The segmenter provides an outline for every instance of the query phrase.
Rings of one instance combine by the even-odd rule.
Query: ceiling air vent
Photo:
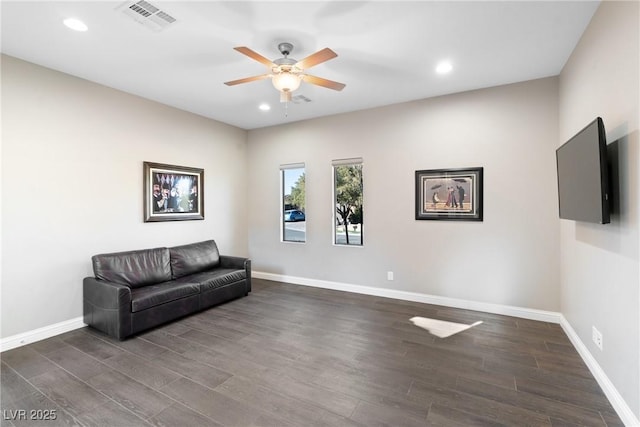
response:
[[[142,24],[146,27],[156,32],[162,31],[172,24],[176,22],[176,18],[145,0],[141,0],[136,2],[128,1],[115,8],[126,15],[132,18],[137,22]]]
[[[296,104],[307,103],[311,102],[311,99],[310,99],[303,95],[297,95],[292,97],[292,102]]]

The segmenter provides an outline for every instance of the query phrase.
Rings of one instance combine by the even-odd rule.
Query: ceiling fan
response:
[[[291,93],[297,89],[302,81],[335,90],[340,92],[345,86],[345,84],[314,76],[305,73],[305,70],[329,60],[338,57],[336,53],[328,48],[323,49],[299,61],[288,57],[293,49],[293,44],[284,42],[277,45],[283,57],[272,61],[246,47],[235,47],[234,49],[243,54],[267,66],[270,73],[226,82],[224,83],[229,86],[270,78],[275,88],[280,91],[280,102],[287,102],[291,101]]]

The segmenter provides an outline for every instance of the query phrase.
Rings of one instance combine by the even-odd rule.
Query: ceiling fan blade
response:
[[[342,83],[337,82],[322,78],[306,74],[305,73],[303,80],[306,82],[324,87],[338,91],[341,91],[346,85]]]
[[[247,47],[235,47],[234,49],[243,54],[267,66],[268,67],[274,67],[275,65],[272,61],[252,50]]]
[[[296,66],[302,69],[307,69],[336,57],[337,57],[337,54],[329,48],[325,48],[297,62]]]
[[[225,82],[225,85],[231,86],[244,83],[265,79],[270,77],[270,75],[268,74],[263,74],[265,75],[254,76],[227,82]]]

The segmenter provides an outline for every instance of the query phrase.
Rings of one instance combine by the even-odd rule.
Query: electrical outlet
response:
[[[603,350],[603,338],[602,333],[595,328],[595,326],[592,326],[592,340],[601,351]]]
[[[389,281],[393,281],[394,279],[394,273],[392,271],[388,271],[387,274],[387,280]]]

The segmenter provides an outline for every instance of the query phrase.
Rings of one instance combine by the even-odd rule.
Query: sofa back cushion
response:
[[[172,277],[175,279],[191,274],[211,269],[217,267],[220,262],[220,258],[217,246],[214,240],[209,240],[201,242],[169,248]]]
[[[155,284],[171,280],[171,271],[169,250],[166,248],[148,249],[96,255],[92,257],[93,268],[95,277],[99,279],[126,285],[132,288],[136,288],[148,285]]]

